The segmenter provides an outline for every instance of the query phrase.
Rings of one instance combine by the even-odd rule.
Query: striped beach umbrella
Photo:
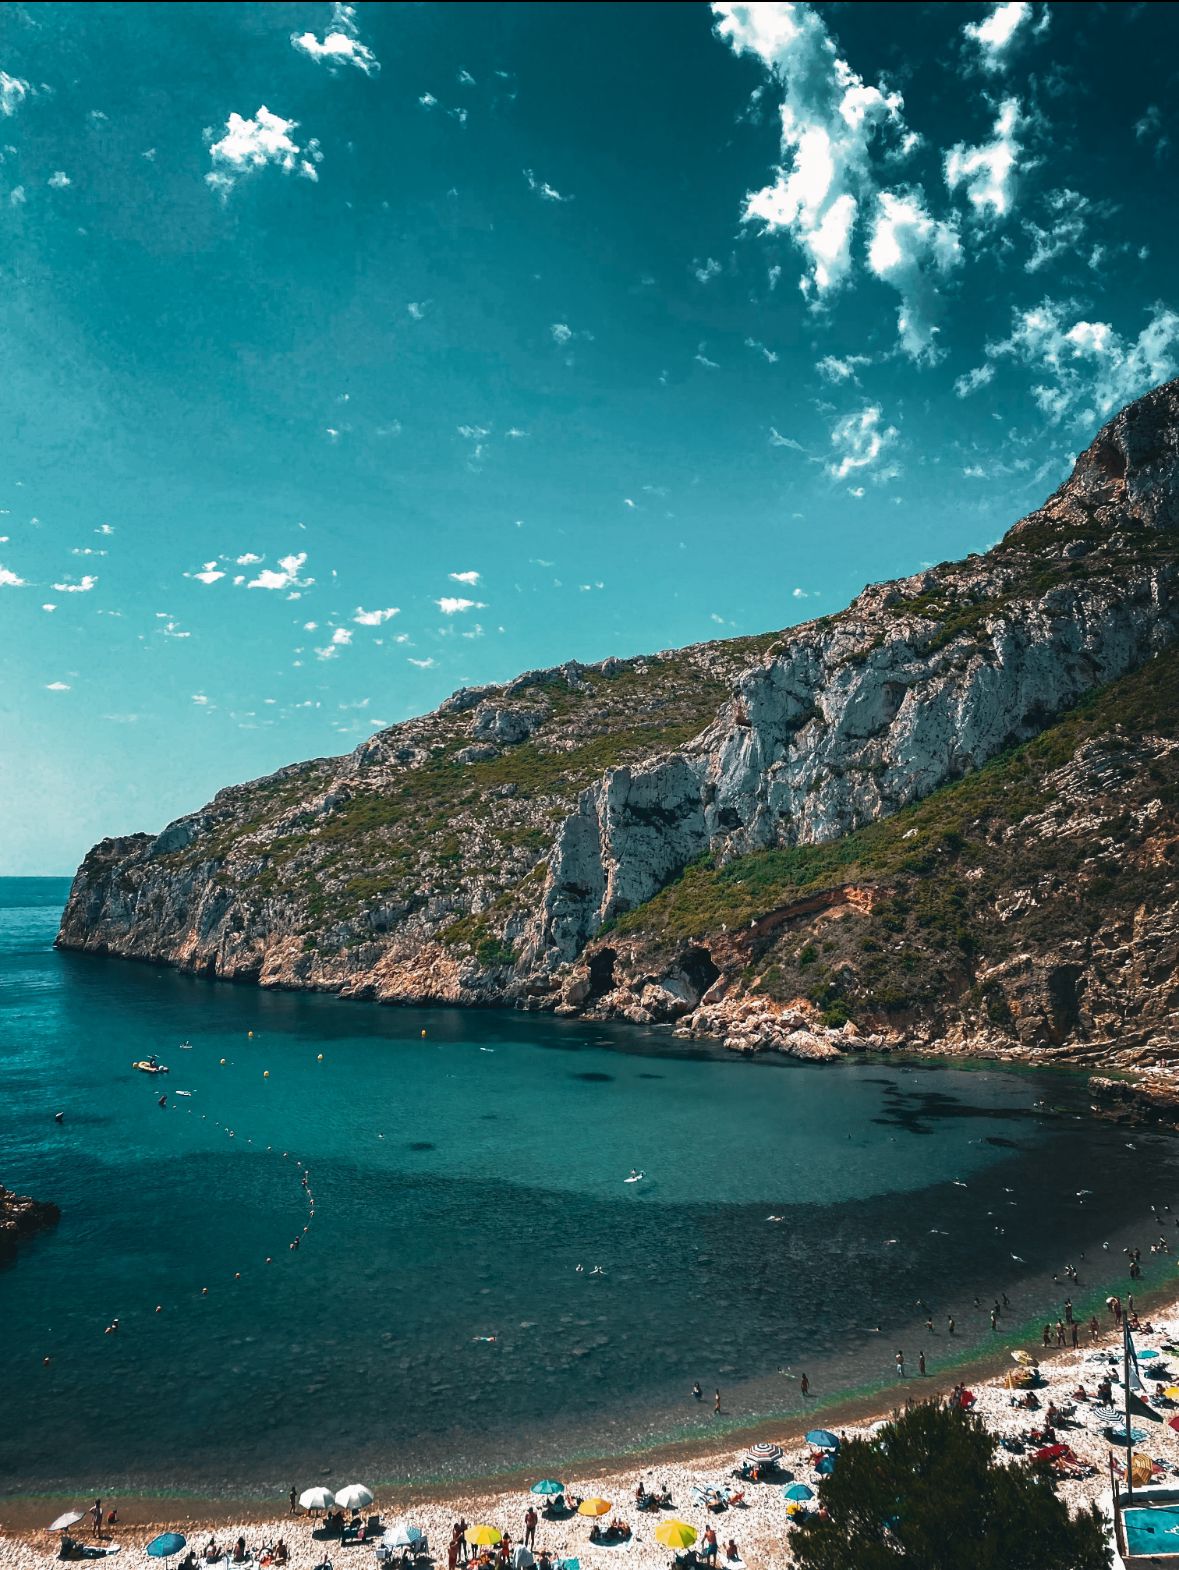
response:
[[[774,1463],[781,1459],[783,1452],[781,1447],[775,1443],[763,1442],[752,1445],[746,1453],[748,1460],[755,1465],[761,1465]]]

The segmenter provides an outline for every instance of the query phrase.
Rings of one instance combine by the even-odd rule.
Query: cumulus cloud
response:
[[[1032,19],[1033,7],[1027,0],[1007,0],[998,4],[982,22],[964,24],[963,34],[978,50],[979,62],[986,71],[995,72],[1005,68],[1009,51],[1021,30]]]
[[[765,232],[787,231],[804,256],[805,272],[800,283],[805,293],[819,299],[843,285],[852,270],[852,245],[862,200],[876,190],[870,160],[874,141],[894,134],[898,146],[904,138],[901,94],[867,84],[839,54],[818,12],[800,4],[748,4],[714,0],[715,32],[736,52],[756,55],[781,86],[783,97],[780,112],[782,165],[773,184],[747,196],[743,219],[760,224]]]
[[[964,398],[993,381],[995,373],[993,365],[989,364],[983,364],[958,377],[954,384],[954,390],[957,397]]]
[[[46,690],[53,692],[66,692],[71,690],[70,685],[60,681],[56,681],[46,685]]]
[[[1008,98],[1001,103],[993,128],[993,140],[970,148],[964,143],[957,144],[944,155],[944,173],[947,186],[952,192],[962,185],[977,217],[984,220],[1000,220],[1008,215],[1014,202],[1021,145],[1017,137],[1023,123],[1019,102],[1014,98]]]
[[[352,620],[357,624],[364,626],[380,626],[400,613],[399,608],[389,608],[367,611],[358,606]]]
[[[10,75],[0,69],[0,115],[7,117],[13,116],[26,97],[34,91],[28,81]]]
[[[338,653],[339,649],[351,643],[353,634],[350,628],[338,627],[333,630],[331,638],[327,645],[315,651],[318,658],[324,660],[335,657]]]
[[[778,362],[779,357],[778,353],[752,337],[747,337],[744,341],[746,347],[760,354],[768,363],[773,364]]]
[[[323,160],[318,141],[313,138],[302,148],[291,137],[299,122],[284,119],[262,105],[253,117],[248,119],[234,113],[229,114],[223,137],[214,142],[212,129],[206,132],[214,168],[205,178],[207,184],[225,199],[239,181],[249,173],[269,165],[314,181],[318,179],[318,164]]]
[[[0,587],[14,587],[27,586],[27,581],[11,570],[0,565]]]
[[[713,277],[719,275],[722,270],[720,262],[709,256],[703,263],[696,260],[693,264],[693,271],[696,278],[700,283],[705,284]]]
[[[258,564],[263,560],[262,556],[252,552],[246,552],[236,557],[234,562],[238,565],[254,565]]]
[[[84,575],[76,582],[65,581],[53,584],[54,590],[61,593],[81,593],[91,591],[96,585],[98,580],[95,575]]]
[[[1089,220],[1102,214],[1086,197],[1068,188],[1049,191],[1044,198],[1047,222],[1042,225],[1026,219],[1021,227],[1032,239],[1032,251],[1025,265],[1026,272],[1035,272],[1062,254],[1071,251],[1079,253]]]
[[[334,3],[332,13],[325,36],[320,40],[311,31],[291,35],[292,46],[312,59],[333,69],[342,65],[353,65],[369,76],[379,71],[380,65],[371,49],[359,40],[354,7],[348,4]]]
[[[848,413],[837,421],[831,430],[831,442],[836,454],[826,468],[833,479],[842,480],[855,473],[867,470],[877,463],[885,449],[894,442],[898,434],[896,428],[882,424],[882,408],[878,405],[867,405],[860,410]]]
[[[531,169],[525,169],[523,173],[530,190],[543,200],[555,203],[565,203],[573,201],[574,197],[564,195],[549,183],[538,178]]]
[[[487,608],[483,602],[477,602],[467,598],[443,596],[435,602],[439,610],[445,615],[450,616],[473,609]]]
[[[452,572],[447,575],[451,580],[473,588],[480,582],[481,575],[480,571],[470,570],[459,572]]]
[[[815,367],[821,377],[830,383],[835,384],[850,380],[857,381],[856,372],[859,367],[870,363],[868,356],[852,354],[841,358],[831,355],[826,356],[818,361]]]
[[[435,667],[436,661],[431,657],[423,658],[407,657],[410,664],[420,669],[431,669]]]
[[[246,585],[250,589],[276,590],[293,589],[301,590],[315,582],[313,578],[304,579],[299,576],[307,559],[307,553],[303,552],[280,558],[277,570],[265,568]]]
[[[54,189],[64,189],[69,187],[72,183],[70,177],[62,170],[56,170],[48,179],[47,184]]]
[[[1179,358],[1179,314],[1156,303],[1149,320],[1136,339],[1125,338],[1109,324],[1078,319],[1069,324],[1072,309],[1065,303],[1045,299],[1037,308],[1015,312],[1011,334],[1006,339],[986,345],[989,358],[1012,357],[1046,378],[1033,386],[1033,398],[1053,423],[1066,419],[1090,425],[1175,374]]]
[[[185,575],[193,578],[207,585],[212,584],[226,576],[224,570],[219,569],[216,559],[204,563],[201,571]]]
[[[936,342],[941,301],[939,282],[961,262],[962,254],[958,234],[953,225],[930,217],[917,190],[904,194],[886,191],[879,193],[868,255],[869,270],[900,293],[902,301],[897,314],[898,334],[903,351],[913,360],[934,362],[940,355]]]
[[[551,325],[550,330],[553,340],[560,345],[567,344],[574,335],[572,330],[567,323],[558,322]]]

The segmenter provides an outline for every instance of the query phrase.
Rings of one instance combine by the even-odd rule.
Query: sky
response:
[[[575,658],[590,661],[786,626],[841,609],[864,585],[985,548],[1057,486],[1104,418],[1179,367],[1177,9],[1140,4],[273,4],[0,4],[0,874],[67,874],[100,837],[159,827],[224,787],[301,758],[347,752],[376,729],[430,709],[452,690]]]

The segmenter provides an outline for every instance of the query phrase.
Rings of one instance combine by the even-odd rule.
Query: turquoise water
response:
[[[668,1036],[509,1013],[403,1010],[212,983],[145,966],[52,951],[64,881],[0,879],[0,1180],[62,1205],[63,1219],[0,1274],[1,1490],[181,1488],[243,1496],[353,1472],[368,1480],[443,1479],[562,1460],[714,1431],[710,1394],[721,1386],[726,1425],[800,1409],[797,1387],[778,1368],[806,1369],[819,1396],[889,1378],[897,1345],[936,1362],[991,1341],[986,1309],[1003,1288],[1020,1323],[1117,1277],[1126,1240],[1146,1249],[1153,1234],[1147,1206],[1179,1194],[1176,1143],[1088,1119],[1082,1081],[1025,1073],[853,1063],[817,1066],[688,1050]],[[132,1071],[131,1062],[155,1050],[172,1071],[160,1081]],[[1066,1260],[1081,1266],[1081,1288],[1051,1282]],[[1175,1272],[1171,1258],[1146,1257],[1156,1282]],[[919,1299],[933,1309],[938,1333],[928,1337]]]
[[[1163,1505],[1148,1507],[1132,1507],[1124,1509],[1122,1518],[1128,1552],[1133,1555],[1163,1557],[1179,1554],[1179,1507]]]

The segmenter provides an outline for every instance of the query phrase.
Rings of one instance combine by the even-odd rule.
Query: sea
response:
[[[0,1275],[0,1496],[185,1492],[235,1501],[283,1496],[292,1483],[443,1484],[632,1454],[671,1442],[709,1440],[826,1409],[851,1392],[895,1391],[898,1348],[912,1376],[922,1351],[931,1372],[1034,1337],[1070,1295],[1079,1313],[1103,1305],[1107,1292],[1162,1290],[1175,1278],[1175,1256],[1149,1246],[1179,1236],[1179,1144],[1169,1135],[1126,1128],[1091,1116],[1083,1075],[971,1064],[742,1058],[649,1032],[513,1012],[397,1008],[197,979],[161,967],[54,950],[67,879],[0,879],[0,1182],[61,1206],[61,1224],[26,1243]],[[1126,1248],[1142,1249],[1144,1282],[1128,1281]],[[169,1073],[153,1077],[132,1067],[154,1053]],[[1008,1304],[994,1333],[989,1309],[1006,1294]]]

